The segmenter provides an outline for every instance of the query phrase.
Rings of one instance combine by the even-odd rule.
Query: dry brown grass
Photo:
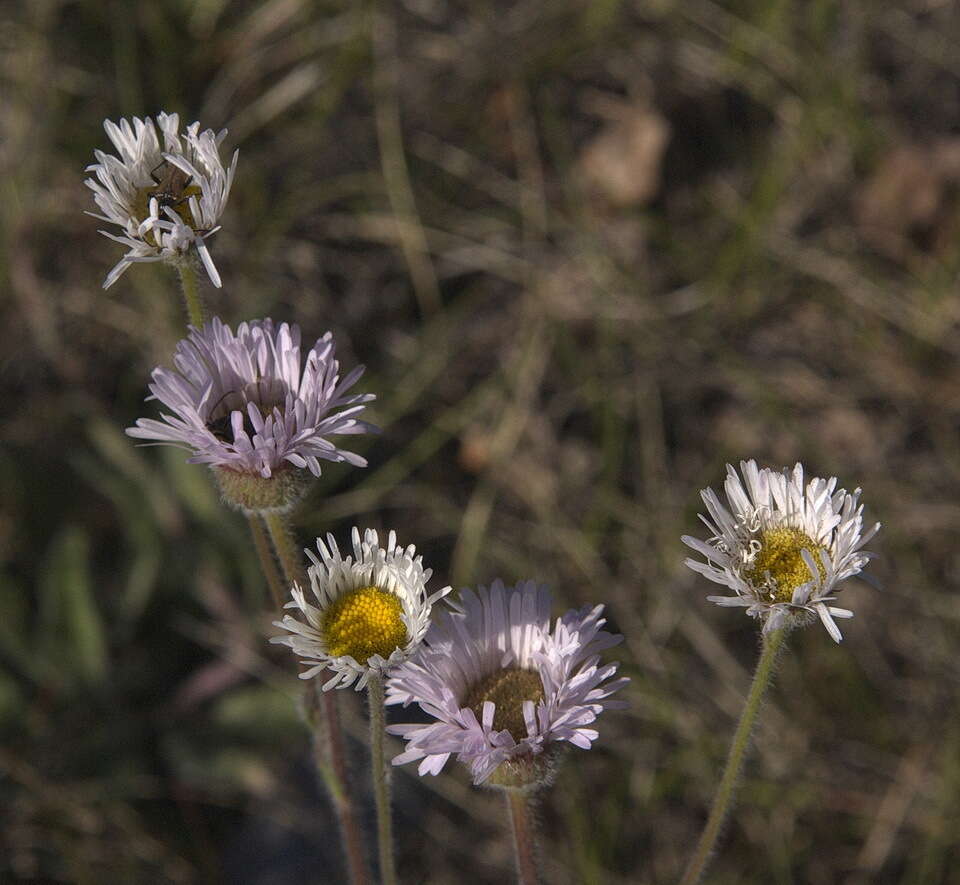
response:
[[[863,489],[870,517],[882,520],[875,588],[852,582],[843,602],[857,612],[838,648],[817,628],[792,638],[710,882],[956,883],[960,818],[957,548],[960,413],[955,146],[960,21],[947,3],[577,2],[477,4],[422,0],[376,6],[329,2],[99,4],[50,2],[9,4],[0,15],[0,224],[3,270],[0,657],[0,879],[105,883],[339,881],[326,809],[309,775],[306,740],[292,707],[293,679],[263,641],[262,590],[241,522],[220,510],[207,475],[174,452],[134,448],[121,432],[140,414],[149,367],[168,360],[183,323],[168,272],[135,267],[107,294],[98,288],[118,249],[97,233],[81,170],[104,140],[100,120],[167,109],[230,131],[242,154],[236,188],[213,250],[226,285],[208,300],[227,322],[264,314],[298,320],[308,337],[333,329],[345,362],[365,361],[383,435],[367,444],[368,471],[332,467],[296,518],[303,538],[358,523],[394,527],[421,547],[440,580],[463,584],[536,576],[552,585],[564,607],[602,600],[624,635],[631,710],[605,716],[597,750],[575,753],[542,810],[548,882],[674,882],[704,818],[757,652],[753,623],[703,601],[710,588],[683,568],[679,535],[694,530],[699,488],[721,481],[724,462],[751,456],[774,467],[795,462]],[[511,864],[498,802],[453,767],[437,780],[396,772],[401,876],[408,882],[503,882]]]

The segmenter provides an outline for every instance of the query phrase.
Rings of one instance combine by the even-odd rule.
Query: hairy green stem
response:
[[[747,699],[731,747],[728,758],[707,822],[699,840],[694,854],[681,881],[681,885],[694,885],[699,882],[705,870],[726,817],[733,807],[735,794],[746,753],[749,747],[751,734],[766,690],[770,684],[776,659],[785,639],[786,629],[780,629],[764,636],[762,650]]]
[[[512,789],[504,790],[511,819],[518,881],[519,885],[538,885],[540,880],[538,870],[536,837],[529,795],[527,791]]]
[[[384,752],[385,720],[383,679],[378,675],[373,675],[368,682],[367,687],[369,706],[371,763],[376,807],[380,874],[382,885],[396,885],[397,881],[394,853],[389,777]]]
[[[349,771],[345,743],[334,692],[323,691],[318,682],[315,688],[315,698],[308,697],[308,710],[314,706],[314,699],[322,712],[322,716],[314,718],[314,744],[317,767],[326,784],[338,816],[352,885],[367,885],[369,877],[363,849],[364,841],[351,797]],[[298,583],[304,589],[309,583],[301,551],[288,524],[281,514],[264,512],[263,517],[288,584]]]
[[[336,808],[344,840],[344,846],[347,856],[350,880],[353,885],[367,885],[370,880],[363,849],[364,841],[349,789],[350,783],[348,762],[343,732],[340,722],[337,700],[332,691],[324,691],[317,680],[315,690],[322,710],[325,727],[316,733],[315,752],[320,772],[324,778]]]
[[[270,594],[273,604],[280,616],[282,613],[285,594],[272,550],[260,518],[254,514],[248,514],[247,519],[253,541]]]
[[[197,271],[192,261],[185,259],[176,264],[178,272],[187,315],[189,323],[198,329],[203,325],[205,318],[205,310],[199,288]]]
[[[304,564],[302,552],[284,516],[275,512],[265,512],[262,517],[268,530],[276,553],[282,568],[286,581],[291,585],[295,583],[305,590],[310,585]]]

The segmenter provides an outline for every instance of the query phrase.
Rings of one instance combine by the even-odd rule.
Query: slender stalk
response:
[[[282,614],[285,595],[281,580],[270,544],[260,518],[253,514],[248,514],[247,518],[253,541],[269,590],[273,604],[278,614]]]
[[[191,261],[185,259],[176,264],[179,275],[188,321],[194,327],[199,328],[203,325],[205,318],[205,310],[199,289],[197,271]]]
[[[351,885],[369,885],[369,877],[364,857],[362,835],[349,792],[349,773],[343,733],[335,698],[312,683],[307,688],[307,710],[314,729],[314,753],[317,767],[330,793],[339,820]],[[300,551],[287,524],[278,514],[263,514],[263,524],[256,515],[249,514],[248,521],[254,545],[276,610],[281,615],[287,593],[277,569],[277,564],[264,530],[264,524],[268,531],[288,584],[297,583],[306,587],[307,579]],[[177,265],[188,322],[198,328],[204,324],[205,308],[200,294],[196,269],[192,263],[185,261]],[[323,712],[323,716],[316,716],[318,706]]]
[[[371,761],[376,809],[378,838],[380,874],[382,885],[396,885],[397,878],[395,865],[389,778],[384,753],[385,720],[384,709],[384,687],[382,678],[378,675],[373,675],[368,682],[367,687],[369,705]]]
[[[364,840],[351,798],[349,770],[344,739],[336,699],[331,692],[326,692],[317,684],[315,701],[323,712],[315,723],[315,755],[318,769],[325,782],[337,812],[347,858],[350,882],[354,885],[367,885],[369,878],[363,850]],[[263,517],[288,584],[296,583],[305,588],[309,583],[301,552],[287,523],[282,515],[275,513],[265,513]],[[308,709],[314,707],[313,699],[308,697]]]
[[[776,658],[785,638],[786,630],[780,629],[764,637],[762,650],[743,712],[736,730],[727,761],[708,819],[693,856],[681,881],[681,885],[695,885],[701,878],[711,857],[721,829],[727,815],[732,808],[737,785],[754,724],[765,692],[771,681]]]
[[[538,870],[536,836],[530,804],[529,793],[514,789],[506,789],[505,793],[513,831],[516,868],[519,885],[538,885],[540,880]]]
[[[304,567],[301,549],[295,539],[287,521],[281,514],[274,512],[263,513],[263,520],[269,532],[275,550],[287,582],[291,584],[296,583],[305,589],[309,584],[308,576]]]
[[[349,771],[345,743],[336,699],[331,692],[323,690],[319,681],[313,679],[306,689],[307,707],[313,709],[314,714],[311,718],[314,726],[314,752],[315,764],[325,783],[336,808],[344,841],[344,848],[347,858],[350,881],[354,885],[366,885],[370,881],[363,848],[364,842],[350,795],[347,791],[349,786]],[[323,715],[314,715],[318,706]]]

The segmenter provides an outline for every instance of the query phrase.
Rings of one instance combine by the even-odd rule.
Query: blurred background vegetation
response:
[[[795,462],[863,490],[870,520],[884,521],[873,571],[881,588],[851,581],[842,602],[857,612],[837,647],[818,626],[792,637],[742,785],[742,797],[708,881],[797,883],[960,882],[960,740],[958,652],[960,349],[960,18],[946,1],[576,0],[341,2],[10,0],[0,11],[0,366],[0,662],[0,881],[96,883],[340,882],[330,811],[314,781],[290,655],[266,645],[265,593],[242,519],[221,509],[208,472],[173,450],[135,447],[122,430],[155,408],[143,403],[150,368],[168,361],[184,324],[171,270],[135,266],[106,294],[99,285],[121,249],[98,234],[83,169],[107,143],[100,121],[166,110],[230,133],[223,151],[241,150],[236,186],[212,250],[226,284],[207,301],[228,322],[264,315],[299,321],[310,340],[331,328],[346,366],[363,361],[382,437],[361,442],[368,470],[332,465],[295,518],[302,540],[357,524],[394,528],[421,547],[440,587],[536,576],[554,586],[559,608],[603,601],[627,641],[621,650],[631,710],[604,716],[596,750],[573,753],[541,812],[549,882],[675,882],[706,814],[758,649],[753,621],[704,602],[711,587],[683,567],[680,534],[697,530],[698,489],[721,482],[725,462],[753,456],[774,467]],[[452,764],[442,777],[420,780],[412,767],[395,772],[401,876],[409,883],[503,883],[512,873],[501,803]],[[361,699],[342,698],[361,753]]]

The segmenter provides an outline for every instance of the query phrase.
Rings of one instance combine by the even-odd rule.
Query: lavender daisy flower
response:
[[[818,616],[832,638],[838,642],[843,638],[833,618],[853,618],[853,611],[829,605],[841,581],[861,572],[873,554],[861,550],[880,528],[879,522],[864,532],[859,488],[852,493],[837,488],[837,478],[813,478],[805,483],[802,464],[781,472],[762,468],[752,460],[740,464],[743,480],[729,464],[725,488],[729,510],[711,488],[700,492],[709,516],[700,517],[712,535],[705,541],[684,535],[682,541],[706,558],[706,563],[688,558],[685,565],[716,583],[725,585],[735,592],[735,596],[711,596],[707,599],[722,606],[741,606],[763,622],[764,634],[783,627],[805,625]]]
[[[322,686],[324,690],[355,685],[357,692],[365,687],[372,675],[380,675],[408,658],[419,647],[428,628],[433,604],[452,590],[449,586],[428,595],[425,587],[433,571],[424,568],[414,546],[398,547],[395,532],[389,531],[386,545],[381,548],[376,530],[366,529],[362,541],[358,527],[352,529],[353,555],[342,556],[332,535],[328,534],[326,543],[317,538],[318,557],[309,548],[305,551],[312,562],[308,572],[315,604],[308,602],[303,589],[295,585],[292,591],[293,600],[284,607],[297,610],[305,621],[287,615],[275,624],[291,634],[271,638],[271,642],[287,645],[310,668],[299,675],[308,680],[326,668],[335,674]]]
[[[195,248],[213,284],[219,288],[221,281],[204,240],[218,230],[217,223],[225,208],[236,169],[238,153],[234,153],[229,169],[225,169],[219,155],[219,146],[226,134],[226,130],[216,133],[209,129],[201,132],[196,121],[181,134],[178,114],[157,114],[156,126],[150,118],[104,122],[104,128],[120,156],[95,151],[96,163],[86,168],[97,177],[87,181],[101,214],[88,213],[99,219],[118,226],[123,233],[99,232],[127,247],[128,251],[105,279],[103,287],[108,289],[132,263],[161,261],[178,264],[188,259],[189,249]]]
[[[178,344],[172,369],[157,367],[152,374],[151,394],[172,412],[158,420],[141,418],[127,433],[136,438],[180,446],[193,452],[190,462],[210,464],[216,471],[228,500],[245,510],[261,512],[285,509],[292,503],[289,492],[304,468],[315,477],[321,475],[320,459],[366,467],[365,458],[334,445],[327,436],[366,433],[376,428],[356,418],[374,394],[345,395],[364,372],[361,365],[341,380],[332,334],[328,331],[312,348],[301,372],[300,329],[284,323],[277,328],[270,318],[239,324],[236,334],[216,317]],[[249,484],[251,478],[273,482]]]
[[[396,765],[420,759],[419,774],[438,774],[452,754],[469,765],[475,783],[526,789],[548,783],[552,776],[554,752],[564,741],[587,750],[598,736],[593,724],[603,709],[625,706],[606,699],[629,681],[625,678],[613,679],[618,663],[600,665],[598,652],[618,644],[623,638],[603,631],[602,605],[566,612],[550,630],[551,596],[546,588],[528,580],[508,589],[497,579],[489,589],[463,590],[460,605],[436,618],[418,655],[392,670],[387,683],[387,703],[407,705],[415,701],[436,723],[395,725],[387,730],[406,739],[407,749],[392,761]]]

